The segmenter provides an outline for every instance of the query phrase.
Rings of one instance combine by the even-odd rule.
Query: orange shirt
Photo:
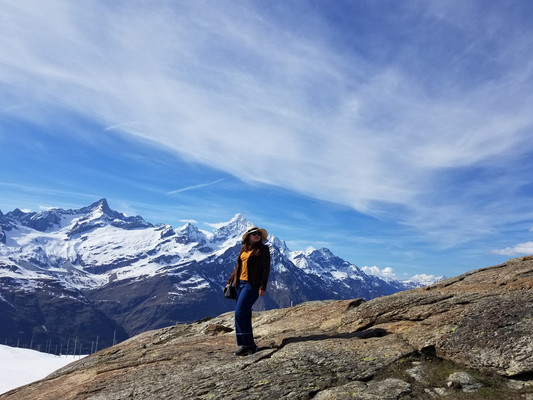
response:
[[[239,280],[248,281],[248,270],[247,263],[250,256],[253,251],[254,250],[249,250],[251,251],[243,251],[240,256],[240,259],[242,263],[242,265],[240,273]]]

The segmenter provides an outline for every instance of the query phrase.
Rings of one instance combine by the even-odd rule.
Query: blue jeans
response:
[[[259,297],[259,291],[255,288],[245,281],[239,281],[236,287],[236,293],[237,295],[235,313],[235,322],[236,340],[238,346],[254,346],[254,342],[252,326],[252,306]]]

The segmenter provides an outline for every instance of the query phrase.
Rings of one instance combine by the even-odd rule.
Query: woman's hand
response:
[[[265,295],[266,291],[262,289],[259,289],[259,295],[260,297]]]

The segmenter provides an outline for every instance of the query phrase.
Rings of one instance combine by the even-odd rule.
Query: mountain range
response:
[[[176,229],[164,224],[151,224],[139,216],[131,217],[111,209],[104,198],[88,206],[75,210],[53,209],[41,212],[25,212],[18,209],[4,214],[0,210],[0,340],[6,344],[32,348],[55,353],[88,353],[114,344],[141,332],[218,315],[233,309],[234,304],[221,295],[223,286],[234,267],[242,234],[253,224],[240,214],[208,233],[189,223]],[[367,300],[439,281],[445,277],[423,282],[388,280],[366,274],[358,267],[340,258],[326,248],[292,252],[283,241],[270,233],[267,243],[271,249],[272,265],[267,294],[256,303],[253,309],[264,310],[282,308],[313,300],[362,298]]]

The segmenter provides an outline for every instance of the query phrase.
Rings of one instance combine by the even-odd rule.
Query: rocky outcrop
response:
[[[479,270],[426,287],[366,301],[359,299],[347,301],[311,302],[292,307],[256,313],[253,319],[260,352],[241,358],[233,356],[234,342],[232,312],[214,318],[147,332],[73,363],[42,380],[0,396],[2,400],[34,399],[49,400],[87,399],[96,400],[141,399],[414,399],[533,399],[533,257],[525,257],[494,267]]]

